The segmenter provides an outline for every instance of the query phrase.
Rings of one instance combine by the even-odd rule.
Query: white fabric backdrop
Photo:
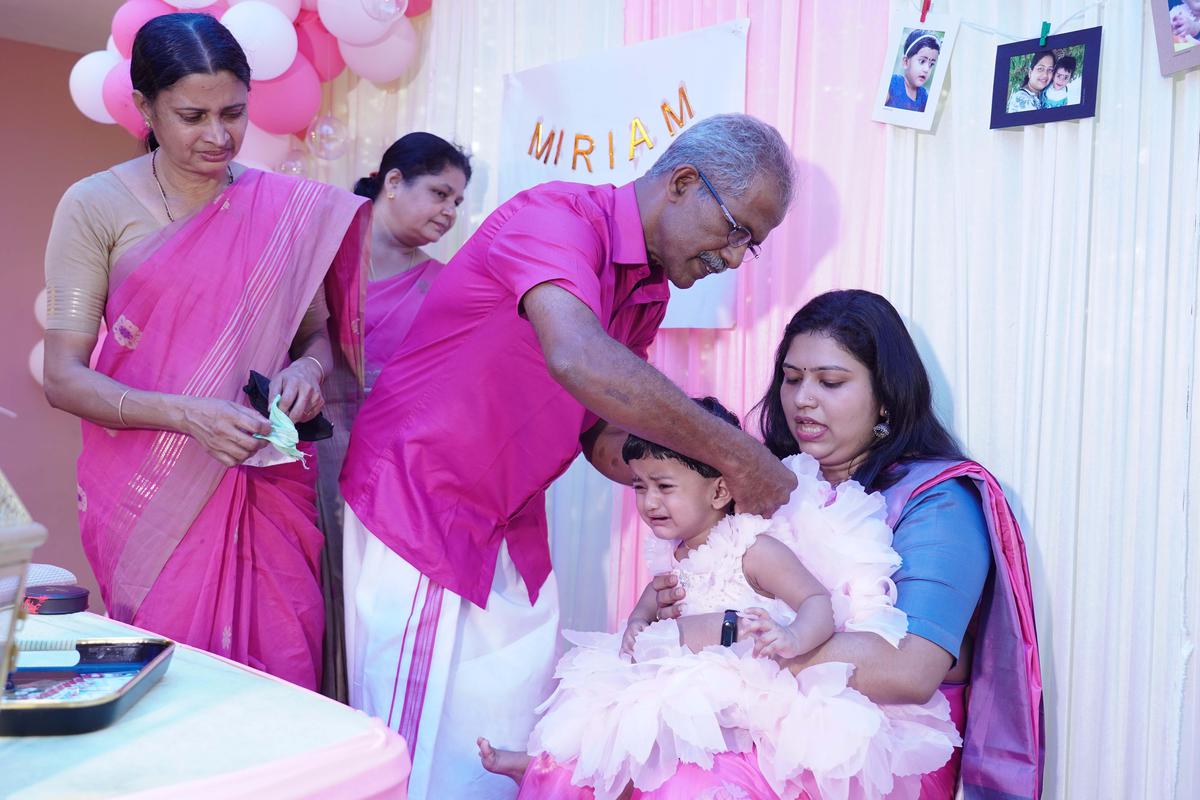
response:
[[[1113,0],[1068,25],[1069,30],[1104,24],[1097,118],[1007,131],[988,131],[992,66],[999,37],[962,27],[939,126],[932,135],[889,128],[885,205],[883,290],[909,321],[935,381],[938,408],[974,456],[1001,478],[1029,543],[1046,689],[1048,798],[1200,797],[1197,722],[1200,718],[1194,638],[1200,610],[1200,506],[1200,427],[1190,406],[1200,394],[1200,329],[1196,326],[1200,176],[1200,70],[1168,80],[1159,76],[1147,4]],[[937,9],[1026,38],[1037,36],[1042,20],[1062,21],[1084,5],[1083,0],[1014,0],[1002,4],[943,0]]]

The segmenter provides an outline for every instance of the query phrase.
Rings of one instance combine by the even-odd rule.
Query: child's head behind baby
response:
[[[631,434],[622,448],[622,457],[634,473],[633,486],[639,513],[657,538],[685,541],[694,540],[693,546],[702,542],[711,528],[732,510],[732,498],[725,480],[717,470],[709,465]],[[740,429],[738,418],[712,396],[694,400],[706,411]]]

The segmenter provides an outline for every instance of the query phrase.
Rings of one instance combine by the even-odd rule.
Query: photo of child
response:
[[[1040,50],[1031,54],[1013,56],[1010,60],[1006,113],[1019,113],[1079,104],[1083,98],[1080,77],[1083,71],[1085,47],[1081,44],[1070,47]]]
[[[1074,80],[1077,66],[1076,59],[1072,56],[1066,55],[1057,60],[1054,67],[1054,76],[1051,84],[1042,93],[1043,108],[1053,108],[1079,102],[1079,93],[1072,99],[1072,93],[1068,88]]]
[[[905,37],[902,51],[898,55],[896,67],[891,78],[885,102],[886,106],[903,110],[925,112],[929,94],[927,85],[934,73],[941,49],[944,32],[919,29],[905,29]]]
[[[1175,52],[1186,50],[1200,44],[1200,0],[1158,0],[1168,4],[1173,43]]]
[[[881,66],[872,118],[892,125],[929,131],[935,124],[960,22],[957,16],[930,13],[920,22],[915,14],[899,12],[890,19],[891,32],[884,62]]]

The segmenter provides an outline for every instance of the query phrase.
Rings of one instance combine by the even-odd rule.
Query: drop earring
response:
[[[883,413],[884,420],[872,427],[873,434],[877,440],[881,440],[890,435],[891,431],[890,427],[887,422],[887,414]]]

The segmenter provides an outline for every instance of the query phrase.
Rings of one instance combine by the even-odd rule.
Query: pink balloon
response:
[[[112,33],[115,45],[122,58],[130,58],[132,45],[137,32],[149,20],[159,16],[176,12],[176,9],[159,0],[128,0],[115,11],[112,23]]]
[[[120,125],[137,138],[144,138],[148,131],[145,121],[132,99],[133,89],[130,76],[130,60],[124,59],[112,67],[105,78],[102,87],[102,96],[105,108],[116,123]]]
[[[300,0],[254,0],[260,2],[264,2],[275,7],[282,12],[289,21],[294,21],[301,8]],[[252,0],[228,0],[230,6],[236,5],[242,2],[247,2]]]
[[[303,11],[297,19],[296,27],[299,53],[310,62],[321,82],[325,82],[336,78],[345,68],[345,62],[339,51],[337,39],[325,29],[318,16],[315,12]]]
[[[318,0],[318,12],[325,28],[341,42],[359,46],[374,44],[389,37],[391,22],[372,18],[367,12],[362,0]]]
[[[252,123],[249,123],[239,152],[235,158],[241,164],[266,171],[273,171],[293,146],[293,140],[287,136],[267,133]]]
[[[267,133],[286,134],[307,126],[319,111],[321,100],[321,86],[317,73],[305,57],[298,54],[292,65],[279,78],[263,81],[252,81],[248,107],[249,120]]]
[[[192,10],[192,13],[201,13],[209,15],[219,20],[222,15],[229,9],[229,3],[224,0],[217,0],[217,1]]]
[[[375,83],[385,83],[403,76],[416,61],[418,49],[417,34],[409,21],[402,17],[395,24],[388,36],[378,43],[362,46],[349,45],[344,41],[340,42],[339,49],[348,67],[357,74]]]
[[[430,11],[432,4],[432,0],[410,0],[404,14],[407,17],[415,17]]]

